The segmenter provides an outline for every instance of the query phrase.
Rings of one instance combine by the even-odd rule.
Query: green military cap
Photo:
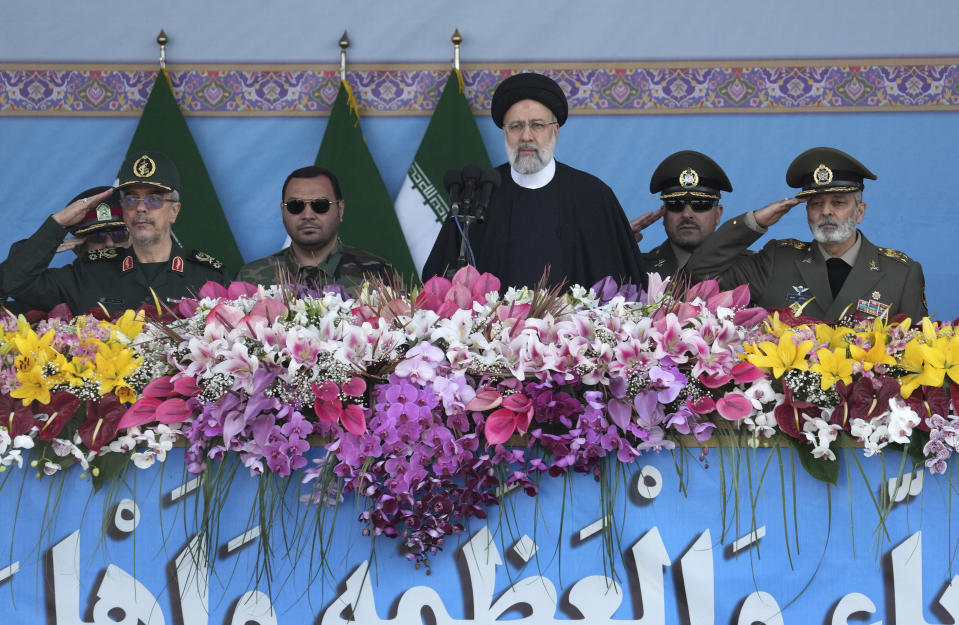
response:
[[[155,151],[137,151],[127,156],[118,174],[118,188],[136,185],[144,185],[156,187],[166,191],[180,190],[180,175],[175,165],[166,155]]]
[[[837,149],[826,147],[818,147],[807,150],[795,158],[787,170],[786,181],[789,186],[802,189],[795,197],[804,197],[821,193],[854,192],[863,190],[865,178],[876,180],[876,176],[857,160],[851,156]]]
[[[101,200],[96,206],[89,206],[82,221],[70,227],[70,232],[76,236],[84,236],[102,230],[114,230],[126,227],[122,217],[122,211],[119,192],[114,189],[113,193],[106,198]],[[98,186],[82,192],[68,202],[68,205],[78,200],[88,198],[111,189],[109,186]]]
[[[500,83],[493,94],[491,105],[491,116],[498,127],[503,128],[505,115],[511,106],[522,100],[534,100],[546,106],[555,116],[559,126],[564,124],[568,116],[568,103],[567,98],[561,87],[552,79],[544,75],[536,73],[522,73],[512,75]]]
[[[661,193],[662,200],[686,197],[719,200],[722,191],[732,192],[732,187],[730,181],[720,166],[710,158],[702,153],[690,150],[684,150],[672,154],[664,159],[655,170],[650,181],[650,193]]]

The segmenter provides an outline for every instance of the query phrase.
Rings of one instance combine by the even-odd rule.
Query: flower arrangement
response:
[[[755,446],[779,434],[793,439],[819,463],[835,463],[838,438],[858,438],[868,456],[893,443],[913,446],[931,471],[940,472],[959,441],[955,384],[959,377],[959,341],[949,324],[870,321],[836,327],[750,307],[748,287],[722,292],[714,281],[697,284],[683,292],[654,274],[643,292],[604,281],[588,289],[576,285],[566,293],[511,288],[501,294],[498,279],[466,266],[451,280],[436,277],[408,296],[384,284],[368,284],[352,299],[338,289],[320,293],[236,283],[227,288],[211,284],[163,318],[147,323],[142,312],[128,311],[116,320],[56,313],[34,325],[6,314],[0,338],[0,400],[9,416],[0,423],[0,468],[22,466],[27,449],[39,473],[52,473],[75,463],[95,474],[105,458],[121,458],[143,468],[163,459],[176,440],[186,446],[187,471],[199,475],[232,453],[252,475],[294,476],[313,489],[306,498],[318,506],[352,491],[365,504],[358,518],[370,534],[401,539],[411,560],[425,563],[473,517],[483,518],[507,489],[519,488],[535,496],[541,479],[579,471],[599,476],[603,458],[630,463],[645,452],[673,449],[680,439],[703,445],[720,430],[739,433]]]

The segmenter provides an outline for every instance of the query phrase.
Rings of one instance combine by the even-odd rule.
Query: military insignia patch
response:
[[[871,271],[879,271],[879,269],[878,265],[875,260],[872,260],[869,267]]]
[[[809,251],[810,245],[806,242],[800,241],[796,239],[783,239],[778,241],[779,247],[790,247],[802,251]]]
[[[699,182],[699,177],[697,172],[691,168],[687,168],[681,172],[678,181],[683,188],[689,188],[697,186]]]
[[[654,265],[654,267],[658,268],[663,266],[665,263],[665,259],[661,259],[663,258],[659,259],[658,259]]]
[[[150,178],[156,171],[156,164],[150,157],[143,155],[133,163],[133,171],[136,176],[142,178]]]
[[[114,248],[104,248],[100,249],[92,250],[87,253],[88,260],[93,261],[105,259],[113,259],[117,258],[117,250]]]
[[[820,186],[831,183],[833,179],[833,173],[831,169],[824,164],[820,164],[813,172],[813,181]]]
[[[100,203],[96,208],[96,217],[97,221],[109,221],[112,217],[112,212],[109,206],[105,203]]]
[[[786,296],[786,301],[793,303],[801,303],[810,299],[810,289],[804,285],[792,285],[792,292],[788,292]]]
[[[878,300],[878,292],[873,293],[873,299],[866,300],[860,299],[857,305],[857,310],[862,313],[876,317],[888,315],[887,314],[892,304],[884,304]]]
[[[909,263],[911,260],[907,255],[900,251],[888,248],[883,248],[878,248],[879,253],[885,256],[896,260],[903,263]]]
[[[193,259],[197,261],[202,263],[207,264],[216,269],[220,269],[223,267],[223,263],[210,255],[200,251],[194,251],[193,255]]]
[[[134,263],[132,256],[126,256],[123,260],[121,267],[124,272],[128,271],[133,269]]]
[[[171,268],[175,271],[179,273],[183,273],[184,263],[183,259],[179,256],[174,256],[171,263]]]

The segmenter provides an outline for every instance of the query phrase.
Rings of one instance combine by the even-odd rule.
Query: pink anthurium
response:
[[[249,317],[254,318],[259,317],[264,318],[270,323],[275,322],[277,318],[285,314],[288,310],[287,306],[280,300],[273,298],[265,298],[257,301],[252,308]]]
[[[738,393],[730,393],[716,401],[716,411],[723,417],[728,420],[734,421],[742,419],[748,416],[752,413],[753,407],[749,399]]]
[[[168,424],[177,423],[184,421],[191,417],[193,413],[186,401],[181,398],[172,398],[166,400],[156,408],[155,414],[156,420],[160,423]]]
[[[166,398],[175,394],[175,385],[171,381],[171,376],[163,376],[148,383],[141,394],[142,397]]]
[[[690,287],[687,297],[690,300],[698,298],[708,301],[708,300],[719,292],[719,286],[717,280],[713,279],[709,279],[698,283]]]
[[[698,414],[708,414],[712,412],[716,409],[716,403],[710,396],[703,396],[693,400],[688,401],[687,404],[692,411]]]
[[[731,376],[737,383],[750,383],[766,377],[766,373],[751,363],[743,361],[738,363],[731,368]]]
[[[138,426],[154,421],[156,410],[163,402],[162,398],[144,396],[139,399],[125,411],[118,423],[118,428],[120,429]]]
[[[218,299],[227,298],[228,296],[228,292],[227,288],[217,282],[207,281],[200,289],[198,293],[200,298]]]
[[[248,282],[240,281],[233,281],[227,288],[226,298],[235,299],[242,297],[249,297],[255,295],[258,291],[257,285]]]
[[[732,374],[722,371],[716,374],[705,372],[700,377],[700,382],[708,388],[718,388],[723,386],[733,379]]]
[[[484,411],[499,407],[503,402],[503,398],[501,394],[493,388],[485,387],[478,390],[473,398],[466,405],[467,410],[476,411]]]
[[[186,397],[194,397],[200,393],[202,389],[198,386],[196,380],[192,377],[188,376],[184,376],[177,379],[173,382],[173,389],[176,394]]]

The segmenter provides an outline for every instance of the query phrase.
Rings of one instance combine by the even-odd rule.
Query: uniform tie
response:
[[[841,289],[851,269],[850,265],[840,258],[830,258],[826,260],[829,282],[832,295],[834,299]]]

